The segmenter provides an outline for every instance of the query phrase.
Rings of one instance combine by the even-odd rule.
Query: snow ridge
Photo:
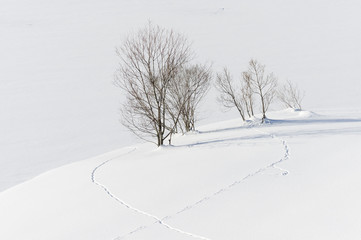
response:
[[[263,134],[268,135],[272,138],[281,141],[285,152],[283,157],[277,161],[259,169],[256,171],[247,175],[241,179],[234,182],[210,195],[207,196],[192,204],[185,207],[174,214],[166,216],[160,220],[153,223],[154,224],[167,220],[171,219],[184,212],[190,210],[195,207],[226,191],[240,184],[250,178],[265,171],[270,168],[274,168],[282,171],[282,175],[285,176],[289,174],[289,171],[281,168],[276,165],[286,161],[290,158],[290,154],[289,147],[286,141],[280,138],[273,134],[256,129],[255,128],[257,124],[253,123],[249,125],[249,127]],[[151,226],[150,225],[146,226],[145,225],[139,227],[128,233],[122,236],[116,238],[113,240],[119,240],[124,239],[131,235],[141,231]]]
[[[202,236],[187,232],[177,228],[173,227],[168,224],[164,222],[164,218],[162,219],[154,215],[141,210],[136,208],[122,200],[116,196],[103,184],[96,180],[95,175],[96,171],[111,161],[117,159],[121,156],[127,155],[128,154],[136,150],[136,148],[133,148],[133,149],[125,153],[113,158],[107,160],[103,162],[94,168],[91,174],[91,179],[93,183],[100,187],[112,198],[120,204],[129,209],[134,211],[138,213],[154,219],[156,224],[157,223],[158,223],[169,229],[182,234],[195,238],[205,240],[212,240],[210,239]],[[141,230],[145,228],[146,227],[140,227],[135,230],[129,233],[128,235],[132,234]],[[121,238],[117,238],[115,239],[119,239]]]

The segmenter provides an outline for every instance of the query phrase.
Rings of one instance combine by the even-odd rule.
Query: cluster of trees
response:
[[[204,64],[191,64],[194,54],[186,37],[180,34],[149,23],[145,28],[128,37],[116,51],[120,61],[115,77],[115,83],[126,92],[126,100],[121,109],[122,116],[121,123],[139,137],[145,140],[154,142],[160,147],[167,138],[171,142],[172,134],[179,132],[184,133],[195,129],[195,123],[197,119],[197,107],[211,86],[212,75],[211,66]],[[277,96],[286,107],[301,108],[302,95],[298,89],[290,82],[283,86],[281,91],[277,91],[277,80],[273,73],[265,74],[265,66],[254,60],[250,60],[247,72],[243,72],[239,84],[235,83],[229,71],[225,67],[222,72],[217,74],[215,85],[220,93],[219,101],[227,108],[236,108],[243,119],[254,116],[256,106],[259,102],[263,121],[266,117],[266,113],[270,105]]]
[[[117,54],[120,59],[120,64],[115,77],[115,83],[126,91],[126,100],[122,108],[122,124],[142,139],[149,140],[149,137],[156,140],[156,144],[159,146],[164,144],[165,139],[171,139],[173,133],[179,131],[183,132],[193,130],[196,119],[196,111],[198,104],[209,88],[211,79],[210,67],[205,65],[193,65],[190,62],[194,55],[186,38],[182,35],[149,23],[149,25],[128,38],[117,50]]]
[[[301,109],[301,103],[304,95],[297,87],[297,86],[288,81],[283,85],[279,86],[276,77],[273,73],[265,73],[265,65],[263,65],[256,60],[252,59],[249,63],[247,71],[242,72],[242,76],[239,80],[238,84],[234,81],[228,69],[224,67],[223,72],[217,74],[216,81],[216,87],[220,93],[219,102],[227,108],[236,108],[238,111],[243,121],[254,116],[255,111],[254,110],[258,102],[262,115],[262,124],[266,118],[266,113],[268,110],[270,105],[277,99],[286,107],[296,109]]]

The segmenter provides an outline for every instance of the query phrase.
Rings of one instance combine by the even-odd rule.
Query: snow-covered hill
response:
[[[321,115],[304,111],[285,110],[270,114],[268,124],[260,125],[255,121],[243,124],[237,119],[201,127],[198,132],[175,137],[174,145],[157,149],[151,144],[134,145],[50,171],[0,194],[0,238],[9,240],[16,239],[56,240],[75,239],[159,239],[245,239],[357,239],[361,233],[361,193],[360,160],[361,112],[349,113],[346,117],[339,115]]]
[[[147,239],[165,240],[190,239],[278,239],[353,239],[358,239],[361,234],[361,179],[360,175],[361,163],[361,84],[359,70],[361,66],[361,0],[315,0],[296,1],[178,0],[109,0],[105,1],[87,0],[0,0],[0,239],[12,240]],[[304,107],[316,112],[285,110],[274,104],[268,124],[260,125],[255,121],[242,124],[234,111],[224,113],[216,102],[216,92],[212,89],[202,107],[198,132],[174,137],[173,145],[160,148],[147,144],[142,144],[120,125],[118,110],[124,96],[112,83],[117,61],[114,49],[127,34],[145,25],[149,21],[186,34],[198,55],[195,60],[212,63],[215,72],[227,65],[235,77],[239,77],[251,58],[257,59],[277,75],[280,81],[291,80],[306,92]]]

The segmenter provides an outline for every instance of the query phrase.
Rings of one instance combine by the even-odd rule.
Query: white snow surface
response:
[[[258,119],[243,124],[237,119],[204,126],[197,131],[183,136],[176,136],[172,146],[156,148],[151,144],[134,145],[52,170],[24,183],[0,193],[0,239],[53,239],[187,239],[357,239],[361,234],[361,186],[360,163],[361,112],[350,114],[346,117],[331,115],[326,116],[304,111],[296,111],[289,109],[271,113],[266,124],[260,125]]]
[[[361,235],[361,107],[361,85],[359,69],[361,69],[361,1],[319,0],[294,1],[178,0],[109,0],[105,1],[65,0],[0,0],[0,239],[60,240],[79,239],[91,240],[150,239],[162,240],[193,239],[217,240],[232,239],[296,239],[358,239]],[[223,112],[216,101],[217,93],[212,89],[201,107],[198,131],[173,137],[173,145],[157,148],[151,144],[142,144],[119,123],[119,108],[124,96],[112,83],[118,60],[114,50],[128,34],[147,24],[149,20],[156,24],[184,33],[192,42],[197,55],[196,61],[212,63],[215,72],[227,65],[235,78],[239,77],[251,58],[256,58],[277,75],[280,81],[291,80],[306,92],[304,107],[313,111],[280,110],[281,106],[273,105],[266,124],[260,125],[258,118],[243,124],[235,111]]]

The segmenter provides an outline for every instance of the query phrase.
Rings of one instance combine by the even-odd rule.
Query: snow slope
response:
[[[120,149],[103,155],[55,169],[17,186],[0,193],[0,239],[54,239],[143,239],[261,239],[357,239],[361,233],[361,183],[360,168],[361,112],[355,112],[344,115],[322,115],[304,111],[285,110],[270,113],[268,124],[260,125],[255,121],[243,124],[237,119],[203,126],[196,132],[174,138],[174,146],[158,148],[148,144],[139,144]]]
[[[305,105],[307,109],[340,108],[359,109],[361,85],[359,79],[361,56],[360,12],[361,2],[354,0],[341,1],[337,0],[289,1],[279,0],[269,1],[203,0],[197,1],[181,0],[109,0],[105,1],[87,0],[31,0],[0,0],[0,185],[1,191],[55,167],[83,159],[137,142],[119,123],[118,109],[123,95],[112,84],[113,73],[118,62],[113,50],[128,33],[137,29],[151,20],[155,23],[185,33],[194,44],[194,48],[198,54],[197,60],[213,62],[215,71],[227,64],[237,78],[251,57],[262,62],[282,80],[291,79],[306,91]],[[215,93],[212,91],[201,112],[202,124],[237,116],[232,113],[224,114],[215,104]]]

